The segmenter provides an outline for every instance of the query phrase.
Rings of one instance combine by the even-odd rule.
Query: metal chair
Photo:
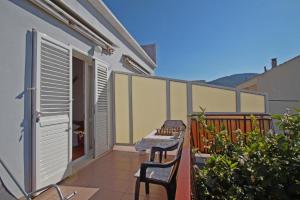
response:
[[[164,186],[167,192],[168,198],[168,200],[173,200],[175,199],[176,187],[176,183],[177,173],[180,161],[182,150],[183,140],[182,138],[178,144],[178,150],[175,159],[169,162],[163,163],[157,163],[149,161],[147,162],[143,162],[141,165],[140,169],[136,172],[135,176],[137,179],[136,178],[135,195],[135,200],[139,200],[140,183],[144,181],[145,185],[146,194],[149,194],[149,184],[155,184]]]
[[[58,197],[59,195],[60,200],[68,200],[74,197],[77,193],[76,191],[64,197],[61,191],[61,190],[58,185],[55,184],[51,184],[47,186],[41,188],[35,191],[28,193],[23,189],[17,181],[16,179],[2,160],[0,157],[0,162],[1,164],[8,174],[13,181],[22,193],[26,200],[33,200],[31,199],[39,195],[43,192],[51,188],[53,188],[57,191]]]

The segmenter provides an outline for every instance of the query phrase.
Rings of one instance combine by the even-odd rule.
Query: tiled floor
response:
[[[72,176],[61,183],[60,185],[64,194],[68,194],[74,191],[77,191],[77,195],[72,199],[77,200],[134,200],[135,179],[133,175],[139,167],[141,162],[148,159],[149,155],[147,154],[141,154],[129,152],[115,151],[112,152],[96,160]],[[141,200],[162,200],[167,199],[167,195],[163,187],[155,185],[150,185],[150,194],[145,196],[144,184],[141,184],[140,197]],[[48,199],[54,200],[58,199],[55,195],[54,191],[47,191],[38,198],[35,199],[43,200]]]

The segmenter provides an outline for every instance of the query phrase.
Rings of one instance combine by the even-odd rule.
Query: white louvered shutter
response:
[[[58,182],[68,174],[68,165],[71,160],[71,146],[72,98],[72,60],[72,55],[70,47],[43,34],[34,32],[35,38],[35,69],[34,84],[36,89],[34,107],[34,120],[35,132],[33,135],[34,140],[33,145],[33,169],[33,185],[34,189],[40,188],[46,185]]]
[[[95,93],[94,104],[95,105],[94,112],[94,127],[95,157],[96,157],[104,153],[109,150],[108,141],[108,68],[104,64],[97,60],[95,60],[94,63],[94,73],[95,77],[94,82]]]

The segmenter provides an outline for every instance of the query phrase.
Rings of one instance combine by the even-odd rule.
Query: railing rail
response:
[[[190,124],[190,120],[188,120],[188,124],[187,125],[186,130],[183,147],[182,152],[181,159],[178,171],[177,181],[176,200],[191,200],[192,189],[191,184],[192,179],[191,178],[192,165],[191,154],[191,145]]]

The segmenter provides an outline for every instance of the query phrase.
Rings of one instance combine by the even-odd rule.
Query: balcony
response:
[[[115,200],[130,200],[134,199],[135,185],[135,179],[134,174],[142,162],[148,160],[149,154],[142,154],[134,152],[116,151],[110,152],[102,157],[92,161],[76,173],[59,184],[64,194],[67,194],[77,190],[77,194],[73,199],[80,200],[108,199]],[[202,153],[207,153],[204,147],[206,145],[201,142],[203,138],[209,139],[211,137],[203,131],[200,124],[196,120],[189,118],[185,136],[181,160],[177,178],[177,185],[176,200],[187,200],[192,199],[193,189],[193,185],[191,153],[191,149],[197,147]],[[253,128],[251,123],[250,114],[217,114],[208,114],[205,121],[210,124],[214,124],[216,128],[220,128],[220,124],[225,124],[225,128],[229,130],[228,134],[232,135],[233,130],[242,129],[249,132]],[[150,194],[147,196],[142,183],[140,194],[140,199],[159,200],[167,199],[166,191],[163,187],[155,185],[150,185]],[[271,126],[271,120],[269,115],[263,114],[256,114],[257,119],[261,133],[268,130]],[[58,199],[56,191],[48,190],[36,199],[40,200],[53,199]],[[173,158],[169,155],[168,160]]]

